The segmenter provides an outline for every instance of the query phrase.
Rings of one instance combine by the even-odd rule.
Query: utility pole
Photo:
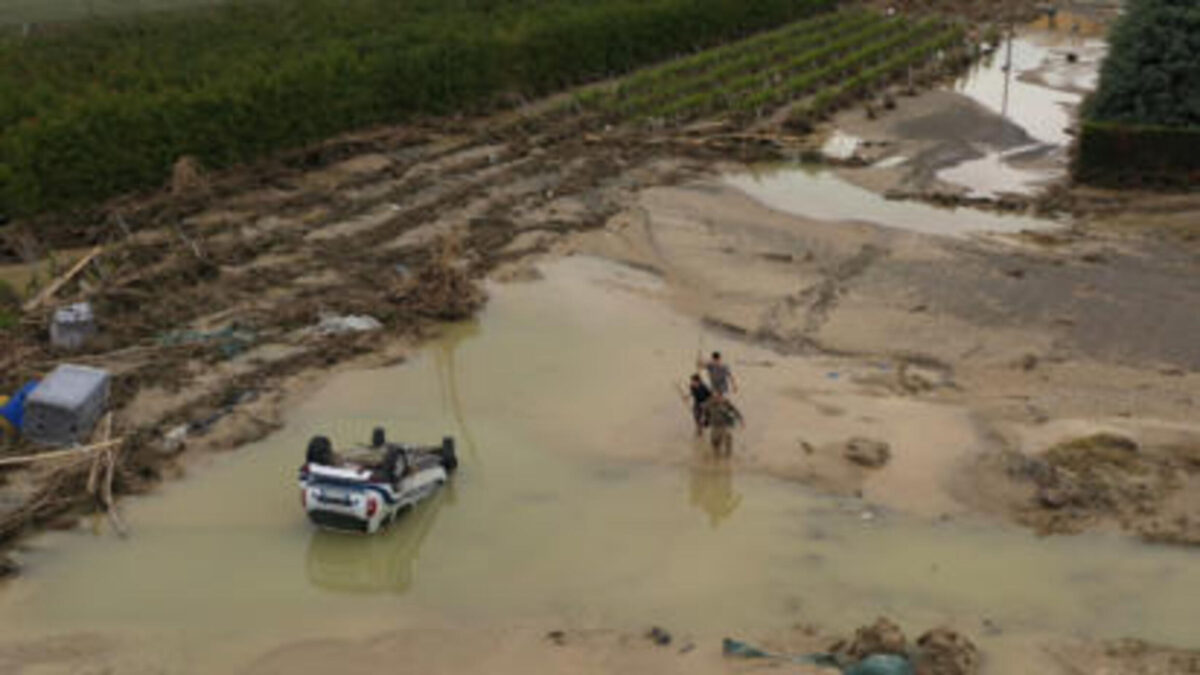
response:
[[[1004,70],[1005,74],[1002,107],[1002,116],[1007,118],[1008,114],[1010,88],[1012,79],[1013,61],[1013,45],[1015,34],[1015,11],[1010,1],[1008,16],[1008,31],[1006,51],[1006,56]]]

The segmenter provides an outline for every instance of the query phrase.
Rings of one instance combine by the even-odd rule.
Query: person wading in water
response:
[[[744,418],[738,409],[726,398],[721,390],[714,387],[712,394],[704,405],[704,412],[711,430],[711,444],[717,456],[729,456],[732,452],[732,427],[736,425],[744,425]]]
[[[732,392],[737,393],[738,387],[735,379],[729,367],[722,361],[720,352],[713,351],[710,360],[706,362],[698,358],[697,366],[704,369],[707,373],[710,387],[724,395],[730,393],[732,386]]]
[[[703,435],[704,428],[708,426],[707,414],[705,410],[705,405],[712,395],[711,391],[698,374],[693,374],[690,379],[689,391],[687,396],[690,396],[693,418],[695,422],[696,437]]]

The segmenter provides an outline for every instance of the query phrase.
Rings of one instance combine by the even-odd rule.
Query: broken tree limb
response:
[[[104,511],[114,530],[122,539],[128,535],[128,530],[117,512],[113,492],[113,484],[119,448],[104,448],[95,454],[90,471],[87,486],[88,493],[96,500],[98,507]],[[113,413],[109,411],[98,425],[97,438],[99,443],[106,443],[112,435]]]
[[[101,469],[101,460],[104,453],[98,453],[93,459],[89,474],[87,485],[87,490],[89,494],[96,495],[99,485],[99,481]],[[107,413],[98,426],[97,436],[95,438],[96,442],[101,443],[111,440],[112,422],[113,415],[111,411]]]
[[[105,476],[100,496],[107,516],[114,530],[120,538],[128,537],[128,529],[123,522],[118,513],[112,491],[116,464],[116,449],[110,449],[101,452],[100,456],[104,458],[105,467]]]
[[[57,279],[27,302],[22,308],[25,313],[36,309],[76,276],[91,262],[103,252],[104,246],[97,246],[77,262],[63,275]]]
[[[16,466],[69,457],[74,456],[79,457],[94,452],[118,446],[124,442],[124,438],[118,438],[86,446],[32,455],[0,459],[0,467],[11,466]]]
[[[99,460],[98,462],[99,455],[93,460],[89,473],[87,484],[87,492],[92,495],[96,494],[99,484],[101,466]]]

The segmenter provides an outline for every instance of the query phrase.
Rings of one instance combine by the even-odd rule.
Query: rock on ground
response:
[[[879,617],[873,625],[860,627],[856,632],[853,640],[846,649],[847,655],[859,660],[874,654],[893,654],[904,655],[907,651],[907,639],[901,628],[895,623],[884,617]]]
[[[917,648],[914,660],[918,675],[976,675],[980,668],[980,654],[975,645],[968,639],[955,631],[945,628],[936,628],[927,632],[917,639]]]
[[[881,441],[857,437],[852,439],[848,442],[844,453],[847,460],[864,467],[877,468],[886,464],[890,459],[891,453],[889,444]]]

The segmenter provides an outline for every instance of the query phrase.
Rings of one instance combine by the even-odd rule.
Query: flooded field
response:
[[[1083,19],[1064,14],[1051,24],[1041,21],[1024,29],[1017,38],[1001,44],[955,85],[955,90],[1012,123],[1012,127],[1001,126],[999,148],[985,150],[983,156],[941,171],[938,176],[945,181],[967,187],[972,196],[996,196],[1003,193],[1030,194],[1049,181],[1062,175],[1061,171],[1044,165],[1048,157],[1057,164],[1065,165],[1067,149],[1073,139],[1070,130],[1084,96],[1096,88],[1099,65],[1107,51],[1106,42],[1092,31],[1081,29]]]
[[[860,119],[858,112],[843,113],[835,122],[836,127],[821,152],[837,160],[858,156],[873,164],[868,173],[899,175],[900,181],[875,178],[887,188],[918,192],[935,189],[975,198],[997,199],[1009,195],[1032,197],[1066,176],[1077,111],[1085,96],[1096,88],[1100,65],[1107,51],[1102,26],[1076,15],[1061,12],[1052,24],[1043,19],[1018,28],[1011,40],[1005,39],[994,45],[960,77],[946,87],[900,102],[896,110],[879,114],[877,119]]]
[[[290,414],[286,429],[265,441],[192,468],[193,477],[126,505],[134,536],[126,541],[81,530],[43,535],[21,557],[28,571],[0,594],[0,666],[22,640],[112,641],[91,654],[121,673],[232,673],[266,652],[298,641],[368,635],[401,628],[534,626],[539,629],[666,625],[704,639],[802,621],[849,627],[885,613],[903,622],[950,625],[982,635],[991,673],[1019,672],[1038,657],[1020,645],[1031,634],[1095,637],[1131,636],[1176,643],[1190,641],[1200,611],[1182,590],[1200,584],[1195,554],[1099,535],[1047,540],[982,519],[917,517],[854,499],[824,497],[797,485],[707,458],[671,385],[688,371],[698,343],[729,352],[748,392],[775,394],[797,373],[826,370],[830,364],[789,358],[703,333],[695,321],[663,308],[659,281],[640,272],[576,256],[547,266],[544,281],[492,287],[492,302],[478,324],[459,326],[402,366],[340,375]],[[371,539],[314,532],[303,519],[294,478],[308,436],[327,432],[340,444],[361,440],[381,421],[393,437],[425,442],[450,432],[459,438],[463,468],[451,487],[392,530]],[[749,408],[750,429],[737,450],[740,458],[755,455],[755,409]],[[824,389],[853,391],[852,382],[826,382]]]

